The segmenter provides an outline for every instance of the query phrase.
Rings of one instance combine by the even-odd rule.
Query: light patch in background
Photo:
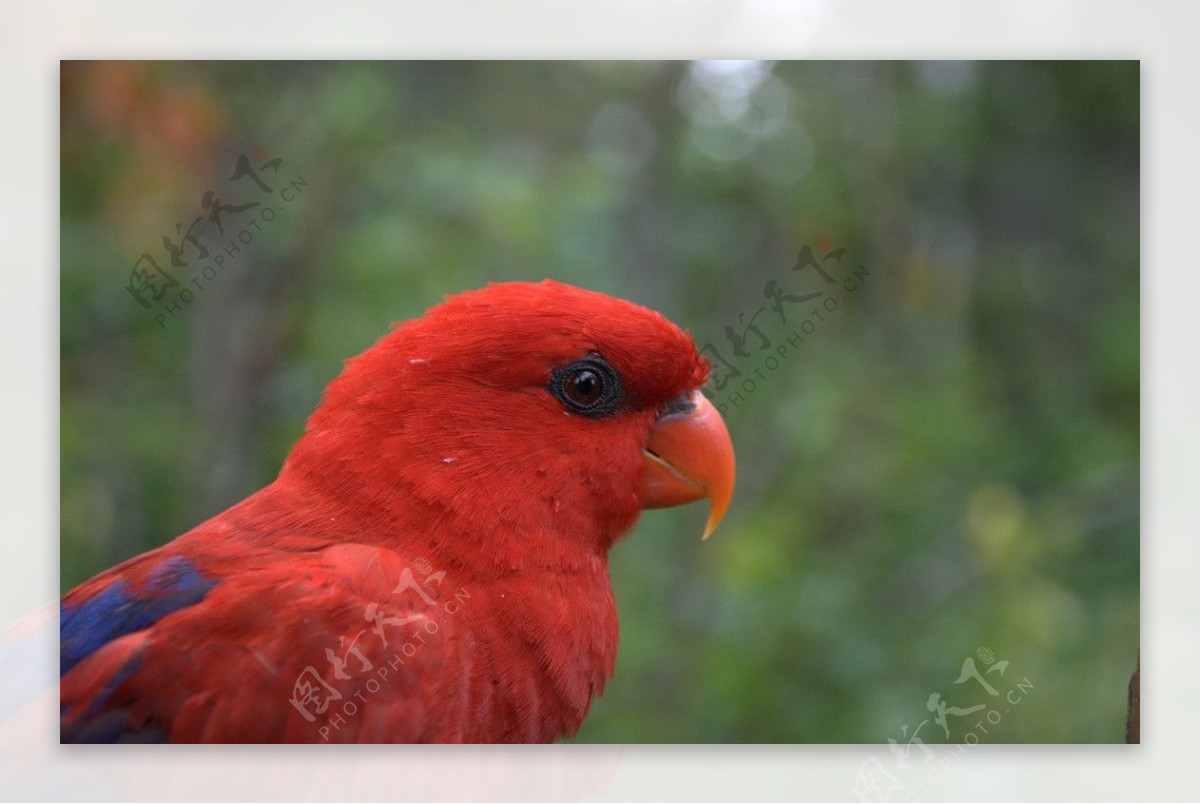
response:
[[[690,80],[684,91],[693,117],[705,123],[727,122],[734,123],[741,121],[750,111],[752,98],[759,87],[770,75],[771,64],[765,62],[750,60],[727,60],[723,61],[699,61],[694,63],[689,72]]]
[[[692,143],[703,156],[716,162],[736,162],[750,155],[762,141],[778,136],[790,123],[791,92],[780,82],[771,77],[771,63],[758,61],[700,61],[692,64],[679,91],[679,104],[690,122],[690,136]]]
[[[727,61],[699,61],[692,64],[678,94],[679,105],[690,121],[689,134],[696,156],[691,167],[698,172],[749,159],[756,173],[763,181],[784,186],[794,185],[803,180],[813,166],[816,156],[813,139],[797,115],[797,100],[789,86],[772,75],[773,63],[763,61],[731,60]]]

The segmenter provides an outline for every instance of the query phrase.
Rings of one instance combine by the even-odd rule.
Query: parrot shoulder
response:
[[[171,555],[151,560],[136,584],[117,572],[100,586],[63,600],[62,733],[64,742],[158,740],[185,742],[407,742],[466,739],[464,734],[440,734],[438,724],[470,722],[468,680],[474,670],[465,659],[475,654],[469,631],[457,621],[471,594],[419,556],[409,560],[388,549],[344,542],[317,550],[255,554],[218,563]]]

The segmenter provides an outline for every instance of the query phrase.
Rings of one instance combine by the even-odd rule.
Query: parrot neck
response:
[[[607,565],[607,552],[615,541],[631,529],[642,511],[633,493],[623,506],[602,491],[585,488],[568,495],[558,490],[549,476],[568,472],[538,469],[508,482],[485,482],[497,469],[468,456],[455,463],[410,453],[405,464],[378,458],[374,461],[304,449],[308,435],[290,455],[276,481],[246,502],[247,514],[273,519],[283,510],[290,526],[328,538],[373,544],[432,561],[455,565],[466,575],[486,579],[514,572],[544,570],[568,574]]]

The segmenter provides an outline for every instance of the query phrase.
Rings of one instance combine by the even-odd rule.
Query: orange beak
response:
[[[711,506],[703,538],[707,539],[721,521],[729,505],[735,485],[735,459],[730,436],[718,411],[700,392],[691,392],[686,407],[668,412],[657,420],[644,451],[641,500],[644,509],[670,507],[708,498]]]

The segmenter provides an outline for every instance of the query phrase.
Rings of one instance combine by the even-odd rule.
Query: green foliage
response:
[[[702,545],[700,507],[650,513],[611,556],[623,634],[617,672],[577,739],[584,741],[884,742],[930,718],[930,692],[957,707],[990,702],[979,684],[955,684],[964,661],[985,645],[1009,666],[985,677],[1003,691],[1026,678],[1034,687],[982,740],[1005,742],[1115,742],[1123,735],[1124,687],[1139,647],[1139,77],[1136,63],[800,63],[793,64],[511,63],[63,64],[62,122],[62,587],[169,539],[270,481],[341,361],[367,348],[395,320],[416,316],[447,294],[497,280],[558,278],[659,308],[743,371],[718,393],[739,455],[739,490],[724,526]],[[267,180],[308,182],[228,268],[162,326],[123,289],[133,260],[197,215],[208,188],[236,202],[249,185],[227,183],[237,157],[258,144],[283,163]],[[814,270],[788,271],[821,234],[846,251],[827,287]],[[763,294],[772,279],[789,295],[822,291],[840,302],[818,322],[810,313],[822,300],[785,307],[786,325]],[[752,334],[736,361],[725,333],[757,311],[768,349]],[[929,743],[944,737],[932,719],[919,734]],[[950,717],[951,741],[960,741],[967,723]],[[867,271],[843,299],[843,279]]]

